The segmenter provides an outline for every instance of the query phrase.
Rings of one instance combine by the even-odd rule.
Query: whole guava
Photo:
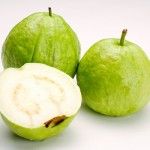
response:
[[[65,21],[62,17],[52,13],[53,12],[38,12],[40,13],[35,13],[31,15],[24,19],[13,28],[10,32],[5,41],[3,45],[2,52],[2,61],[4,68],[13,67],[17,68],[20,67],[26,63],[36,62],[37,63],[43,63],[56,68],[68,74],[73,77],[75,75],[77,66],[79,61],[80,49],[80,45],[77,37],[73,30],[71,28]]]
[[[80,87],[83,98],[88,106],[95,111],[107,115],[114,116],[118,116],[127,115],[135,112],[141,109],[150,99],[150,64],[149,60],[141,48],[135,44],[128,41],[124,40],[127,30],[123,30],[122,35],[120,40],[112,38],[110,39],[106,39],[99,41],[92,46],[87,52],[82,59],[79,64],[77,75],[78,84]]]

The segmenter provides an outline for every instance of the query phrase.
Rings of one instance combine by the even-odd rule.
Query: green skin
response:
[[[53,14],[49,15],[49,13],[47,12],[38,12],[40,13],[35,13],[29,16],[15,26],[11,31],[5,41],[3,46],[2,53],[2,61],[4,68],[15,67],[13,68],[18,68],[25,64],[30,62],[43,63],[56,68],[68,74],[72,77],[75,75],[77,66],[79,61],[80,49],[80,45],[78,39],[76,35],[69,25],[65,22],[63,18],[57,15]]]
[[[105,39],[100,41],[96,43],[89,49],[80,62],[78,69],[77,76],[78,84],[80,87],[83,98],[88,106],[95,111],[106,115],[115,116],[121,116],[130,114],[136,112],[142,108],[150,99],[150,64],[149,60],[145,54],[140,47],[135,44],[128,41],[124,41],[120,46],[119,39],[115,39]]]
[[[43,123],[43,126],[36,128],[27,128],[17,125],[10,121],[5,117],[2,114],[2,117],[7,126],[11,129],[11,131],[18,135],[18,136],[22,137],[26,139],[33,140],[43,140],[50,137],[60,134],[71,122],[73,120],[74,116],[67,118],[62,122],[57,125],[53,127],[50,127],[50,125],[47,129]]]

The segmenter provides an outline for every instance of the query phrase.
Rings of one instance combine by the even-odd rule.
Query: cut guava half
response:
[[[81,98],[80,89],[72,78],[68,75],[57,69],[43,64],[35,63],[28,63],[18,69],[14,68],[9,68],[2,72],[0,76],[0,110],[3,119],[13,132],[22,137],[32,140],[41,140],[50,137],[59,133],[69,124],[78,111],[81,105]]]

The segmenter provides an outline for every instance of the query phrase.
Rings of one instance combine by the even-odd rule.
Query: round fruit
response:
[[[150,99],[150,64],[149,60],[141,48],[135,44],[128,41],[124,40],[127,30],[123,30],[122,35],[120,40],[112,38],[113,39],[105,39],[98,42],[93,45],[87,52],[82,59],[79,65],[77,76],[78,84],[80,87],[83,98],[88,106],[95,111],[106,115],[115,116],[127,115],[135,112],[141,109]]]
[[[26,63],[34,62],[39,63],[43,63],[56,68],[68,74],[73,77],[75,75],[77,66],[78,64],[80,52],[80,45],[78,39],[76,35],[69,25],[65,22],[63,18],[55,14],[51,13],[51,10],[48,14],[48,12],[43,12],[35,13],[29,16],[23,20],[12,29],[5,41],[3,46],[2,53],[2,60],[4,68],[12,67],[16,68],[20,67]]]
[[[77,85],[76,85],[71,77],[59,70],[49,66],[42,64],[30,63],[25,65],[18,69],[13,68],[9,68],[2,72],[0,76],[0,111],[4,120],[11,130],[18,135],[27,139],[34,140],[41,140],[58,134],[63,131],[63,129],[67,127],[79,109],[81,104],[81,96],[80,91]]]

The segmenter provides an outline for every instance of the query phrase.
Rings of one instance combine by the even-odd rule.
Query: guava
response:
[[[148,58],[142,49],[137,45],[124,39],[127,32],[127,30],[123,30],[122,34],[121,39],[110,38],[101,40],[94,44],[86,53],[81,60],[78,67],[77,76],[78,84],[80,87],[83,98],[86,104],[93,110],[99,113],[111,116],[122,116],[131,114],[138,111],[146,105],[150,99],[150,63]]]
[[[13,28],[10,32],[5,41],[3,45],[2,52],[2,63],[5,68],[13,67],[18,68],[27,63],[35,62],[36,63],[43,63],[56,68],[68,74],[72,77],[76,74],[77,67],[79,60],[80,50],[80,46],[79,41],[75,33],[62,17],[51,12],[51,8],[49,12],[43,12],[35,13],[31,15],[24,19]]]
[[[72,78],[68,75],[61,71],[53,67],[50,67],[44,64],[32,63],[28,63],[19,68],[9,68],[2,72],[0,76],[0,110],[2,117],[5,122],[13,132],[20,136],[30,140],[42,140],[51,137],[60,133],[68,126],[74,117],[77,113],[80,107],[81,103],[81,96],[79,88]]]

